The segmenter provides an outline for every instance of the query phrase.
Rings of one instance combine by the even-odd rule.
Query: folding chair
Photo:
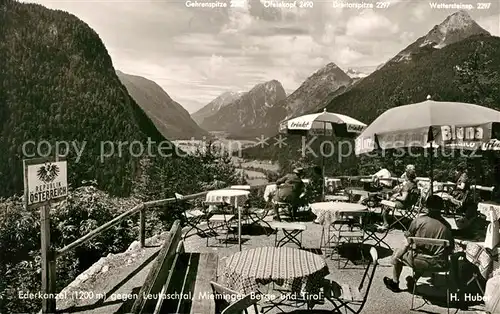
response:
[[[377,214],[373,209],[367,213],[362,221],[362,227],[364,234],[363,244],[369,241],[374,241],[373,247],[382,246],[386,248],[392,252],[392,248],[385,240],[389,234],[390,228],[384,229],[386,230],[381,231],[379,226],[373,219],[373,215]]]
[[[463,243],[458,245],[460,245],[463,251],[452,254],[456,261],[457,266],[461,260],[474,266],[474,272],[468,277],[464,278],[463,274],[459,274],[460,278],[459,282],[462,289],[467,288],[472,284],[476,285],[481,295],[485,295],[485,287],[488,280],[494,267],[494,261],[498,258],[493,251],[476,243]]]
[[[206,219],[206,213],[199,209],[185,210],[183,209],[187,203],[183,198],[183,194],[175,193],[175,197],[176,203],[181,209],[180,218],[184,225],[187,225],[189,228],[184,235],[183,239],[185,240],[188,236],[191,231],[196,230],[196,233],[200,235],[206,236],[205,231],[197,226],[202,222],[205,217]]]
[[[242,220],[244,219],[250,221],[249,225],[255,225],[259,226],[263,229],[267,236],[271,235],[272,233],[267,231],[266,226],[269,229],[273,229],[271,225],[265,220],[269,215],[273,205],[271,202],[268,202],[265,207],[266,208],[261,209],[255,208],[245,208],[242,214]]]
[[[449,248],[450,244],[449,240],[428,238],[412,237],[408,237],[407,240],[408,240],[410,256],[410,265],[402,261],[405,265],[412,268],[412,275],[415,279],[415,270],[413,267],[415,257],[420,256],[424,256],[421,254],[417,255],[417,246],[427,245],[438,246],[438,247]],[[428,304],[427,300],[424,299],[424,303],[420,306],[415,308],[414,305],[415,294],[418,280],[422,277],[427,273],[435,274],[438,273],[445,273],[446,287],[447,309],[448,314],[450,311],[450,276],[451,266],[450,259],[448,259],[443,267],[437,268],[428,269],[422,272],[417,280],[414,280],[412,291],[412,297],[411,310],[417,310],[421,308],[426,304]]]
[[[353,287],[348,284],[340,284],[334,281],[330,282],[325,280],[325,283],[323,287],[325,298],[331,302],[335,308],[335,313],[341,313],[343,308],[347,314],[348,312],[355,314],[361,313],[368,298],[368,296],[375,274],[376,269],[378,265],[378,254],[376,249],[373,246],[370,250],[371,259],[366,268],[359,286]]]
[[[210,234],[217,238],[217,237],[220,234],[216,231],[221,230],[226,234],[225,240],[226,248],[230,233],[231,234],[235,235],[235,240],[236,238],[237,225],[236,228],[233,224],[234,219],[236,215],[232,213],[228,213],[228,208],[231,208],[230,204],[223,202],[204,202],[204,205],[209,207],[214,206],[220,210],[213,211],[208,217],[207,224],[208,230],[211,232],[207,233],[207,246],[209,246],[209,242]],[[222,239],[218,239],[220,243]]]
[[[301,223],[277,222],[273,222],[273,226],[276,230],[275,243],[275,247],[281,247],[289,243],[295,244],[300,248],[302,248],[302,235],[303,231],[307,230],[306,225]],[[282,230],[284,236],[280,239],[278,239],[279,230]]]
[[[259,297],[255,297],[255,293],[243,295],[235,291],[225,287],[215,282],[211,281],[210,284],[214,295],[215,307],[216,307],[215,312],[217,314],[231,314],[240,313],[251,314],[255,314],[259,313],[257,306],[257,302],[259,301]]]
[[[335,221],[329,226],[325,235],[325,228],[323,228],[320,243],[320,248],[325,247],[333,249],[330,256],[333,260],[334,250],[336,250],[338,255],[338,267],[340,268],[341,257],[340,254],[340,247],[346,243],[355,243],[360,245],[363,243],[364,235],[364,231],[362,225],[362,219],[365,214],[366,213],[362,212],[359,214],[349,213],[349,216],[343,216],[342,218]],[[335,242],[335,249],[334,249],[325,245]],[[344,268],[348,264],[349,260],[348,258],[344,264]],[[325,246],[322,245],[324,241]]]
[[[466,190],[463,195],[461,199],[457,199],[460,202],[460,206],[455,204],[450,201],[445,201],[444,204],[445,202],[444,214],[446,215],[455,217],[461,215],[458,213],[462,212],[462,209],[464,209],[466,205],[469,200],[469,196],[470,190]],[[440,193],[442,192],[447,193],[447,191],[438,191],[435,193]]]
[[[394,220],[388,229],[392,229],[398,224],[403,227],[404,230],[407,230],[407,227],[404,222],[409,220],[410,221],[416,218],[419,213],[415,206],[418,202],[420,198],[420,192],[416,192],[419,190],[409,193],[406,207],[402,209],[397,208],[395,202],[385,200],[381,201],[381,204],[392,211],[392,216]]]

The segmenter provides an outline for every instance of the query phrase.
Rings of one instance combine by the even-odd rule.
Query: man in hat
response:
[[[412,289],[414,284],[424,272],[441,269],[445,267],[449,255],[453,253],[454,245],[454,240],[452,234],[452,229],[448,222],[441,216],[441,212],[444,206],[443,201],[438,195],[431,195],[427,200],[426,206],[428,211],[426,215],[420,216],[413,220],[408,230],[405,234],[406,237],[416,237],[448,240],[451,245],[447,248],[429,245],[418,246],[413,259],[408,244],[402,249],[396,251],[393,257],[393,278],[384,277],[383,281],[387,288],[394,292],[400,292],[399,281],[403,266],[407,266],[413,268],[415,275],[406,277],[407,288]]]
[[[304,168],[295,168],[292,173],[285,176],[281,178],[276,181],[277,191],[275,197],[275,201],[289,204],[292,212],[292,216],[295,216],[295,214],[300,205],[300,197],[304,190],[305,185],[302,179]],[[281,221],[279,214],[279,207],[274,205],[274,220]]]

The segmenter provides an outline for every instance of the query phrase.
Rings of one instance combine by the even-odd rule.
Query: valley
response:
[[[0,176],[3,180],[0,193],[0,313],[40,313],[42,299],[21,299],[19,292],[61,290],[77,280],[91,287],[94,282],[83,273],[90,267],[100,279],[115,266],[138,267],[134,247],[150,252],[145,239],[169,231],[176,220],[189,224],[188,210],[200,211],[206,219],[214,212],[204,211],[208,194],[227,193],[231,185],[261,185],[276,181],[277,175],[300,165],[323,165],[320,156],[301,158],[301,140],[285,122],[286,141],[274,139],[282,121],[309,114],[349,116],[369,125],[389,109],[426,100],[469,103],[500,110],[500,39],[494,14],[472,11],[421,11],[404,8],[403,0],[383,10],[338,10],[319,2],[302,13],[268,6],[256,0],[240,10],[186,9],[184,3],[154,1],[146,2],[25,1],[0,0],[0,71]],[[84,154],[67,151],[65,177],[68,197],[43,211],[25,205],[26,180],[48,178],[46,164],[31,178],[26,173],[26,159],[59,155],[51,149],[25,144],[34,140],[52,143],[86,143]],[[431,161],[422,157],[358,156],[352,154],[341,160],[330,157],[324,159],[325,174],[339,176],[366,175],[383,166],[398,174],[406,164],[415,164],[418,174],[444,176],[458,164],[458,158],[441,156]],[[131,145],[103,157],[103,143],[151,143],[172,143],[178,153],[168,158],[134,152]],[[478,184],[498,186],[498,158],[493,153],[468,165]],[[312,133],[308,126],[330,123],[348,130],[348,121],[307,121],[294,131]],[[260,191],[251,190],[250,201],[264,202]],[[100,265],[107,255],[110,260],[125,251],[112,265]],[[414,117],[401,115],[396,121],[410,124]],[[322,145],[316,140],[310,149],[316,151]],[[69,311],[92,312],[76,307]],[[41,276],[53,277],[42,284]],[[212,254],[219,250],[206,244]],[[496,147],[493,139],[485,147]],[[127,282],[137,288],[143,283]],[[271,140],[263,144],[259,137]],[[206,152],[210,143],[213,154]]]
[[[242,172],[250,185],[261,185],[267,183],[268,181],[266,173],[278,173],[279,167],[276,163],[269,160],[249,160],[238,157],[238,152],[241,152],[243,149],[251,147],[255,145],[254,141],[239,140],[239,141],[224,139],[217,139],[212,142],[208,141],[196,140],[177,140],[173,142],[178,148],[187,154],[196,155],[205,152],[208,144],[212,143],[218,152],[234,154],[231,159],[233,164],[237,167],[238,174]]]

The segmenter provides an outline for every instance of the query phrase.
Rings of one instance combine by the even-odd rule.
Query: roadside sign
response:
[[[56,160],[52,159],[32,159],[28,160],[24,160],[24,170],[25,204],[30,207],[36,207],[50,202],[59,200],[66,197],[68,193],[67,172],[67,161]]]

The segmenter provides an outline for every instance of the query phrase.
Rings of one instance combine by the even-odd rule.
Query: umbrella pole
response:
[[[431,141],[430,146],[430,194],[428,195],[432,195],[433,193],[433,173],[434,155],[434,151],[433,144]]]
[[[322,196],[321,200],[324,201],[325,201],[325,168],[324,155],[321,148],[322,147],[320,144],[320,150],[322,161],[321,160],[322,166]],[[326,122],[323,122],[324,126],[324,138],[326,138]]]

